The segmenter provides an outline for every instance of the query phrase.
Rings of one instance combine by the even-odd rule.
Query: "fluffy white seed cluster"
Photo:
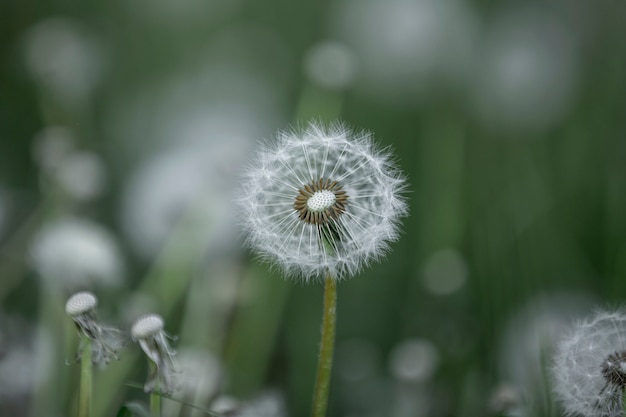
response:
[[[378,149],[372,142],[372,135],[367,132],[355,132],[339,123],[328,126],[312,123],[301,131],[280,132],[275,141],[266,142],[256,154],[245,176],[239,202],[242,209],[242,222],[247,233],[247,243],[264,259],[276,264],[288,275],[294,275],[309,281],[329,275],[336,279],[354,276],[366,265],[382,256],[388,248],[389,243],[397,239],[400,218],[407,214],[407,206],[402,193],[405,188],[405,179],[394,163],[389,151]]]
[[[71,290],[88,287],[99,286],[114,286],[120,284],[123,271],[122,257],[117,242],[111,233],[98,224],[86,219],[67,217],[47,224],[38,231],[34,238],[30,252],[30,260],[33,267],[43,281],[48,285]]]
[[[602,417],[614,417],[623,416],[622,401],[623,392],[626,384],[626,312],[622,311],[611,312],[600,311],[590,318],[577,324],[558,346],[553,366],[554,390],[566,413],[571,416]]]

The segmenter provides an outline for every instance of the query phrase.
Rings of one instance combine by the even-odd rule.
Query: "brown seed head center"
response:
[[[321,178],[304,186],[299,190],[294,203],[294,208],[298,214],[299,218],[306,223],[316,225],[323,225],[332,220],[336,220],[344,211],[348,201],[348,197],[346,193],[339,185],[336,181],[326,180]]]
[[[622,388],[626,387],[626,351],[621,351],[609,355],[604,361],[602,365],[602,374],[606,380],[610,383]]]

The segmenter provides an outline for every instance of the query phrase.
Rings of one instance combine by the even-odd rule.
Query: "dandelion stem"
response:
[[[156,391],[160,389],[158,382],[157,384],[153,389],[150,394],[150,412],[153,417],[161,417],[161,397]],[[149,361],[149,365],[151,368],[151,375],[157,375],[158,371],[157,366],[153,361]]]
[[[337,300],[336,281],[329,276],[325,279],[324,296],[323,318],[320,349],[316,381],[313,402],[313,417],[325,417],[327,409],[333,356],[336,322],[336,304]]]
[[[161,417],[161,397],[157,394],[153,392],[153,393],[150,394],[150,411],[152,416],[155,417]]]
[[[84,343],[81,358],[81,365],[80,386],[78,410],[78,417],[89,417],[91,414],[91,404],[92,382],[92,342],[90,338],[84,338]]]

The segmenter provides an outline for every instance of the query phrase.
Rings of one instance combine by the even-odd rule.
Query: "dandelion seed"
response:
[[[166,393],[170,393],[174,390],[173,376],[175,372],[174,368],[173,357],[176,353],[169,345],[167,339],[173,339],[164,332],[164,323],[161,316],[154,314],[149,314],[138,319],[131,328],[132,340],[137,341],[153,366],[144,387],[144,392],[151,392],[160,391]]]
[[[399,220],[408,212],[402,193],[406,182],[387,151],[378,149],[373,145],[371,134],[364,132],[355,133],[340,123],[327,127],[312,123],[303,131],[281,132],[275,142],[266,144],[258,153],[246,174],[240,200],[243,224],[248,234],[247,241],[261,256],[282,268],[286,274],[300,276],[306,281],[323,278],[327,275],[340,279],[355,275],[366,265],[380,258],[388,248],[389,242],[397,240]]]
[[[591,318],[576,325],[571,332],[561,343],[555,356],[553,371],[555,393],[562,404],[567,414],[571,416],[602,417],[614,417],[623,416],[623,397],[626,386],[626,313],[619,311],[614,312],[600,311]]]
[[[90,341],[92,353],[91,357],[94,365],[103,366],[107,364],[114,359],[119,360],[117,353],[124,345],[124,338],[119,330],[111,327],[106,327],[99,324],[96,320],[96,316],[97,298],[91,292],[79,292],[70,297],[66,303],[65,311],[72,318],[77,327],[81,340],[78,352],[75,360],[79,360],[82,355],[86,339]]]

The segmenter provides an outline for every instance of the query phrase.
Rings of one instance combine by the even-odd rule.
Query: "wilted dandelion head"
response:
[[[370,133],[352,131],[342,124],[325,126],[311,122],[305,130],[280,132],[275,142],[268,142],[258,151],[252,164],[246,173],[240,199],[242,219],[247,235],[247,242],[261,257],[278,265],[286,274],[300,276],[306,281],[330,275],[334,280],[356,275],[363,266],[381,257],[390,242],[398,238],[399,219],[407,213],[407,206],[402,194],[405,188],[405,179],[393,162],[389,152],[375,148]]]
[[[80,292],[73,295],[67,300],[65,309],[67,314],[73,317],[79,316],[83,314],[94,313],[97,306],[97,299],[92,293],[88,292]]]
[[[619,311],[614,312],[600,311],[586,321],[578,323],[560,344],[555,357],[553,371],[555,393],[560,400],[566,413],[571,416],[604,417],[624,416],[622,400],[626,386],[626,313]]]
[[[144,387],[145,392],[152,392],[156,390],[167,393],[171,393],[174,388],[174,384],[173,377],[175,372],[174,368],[173,357],[176,353],[169,345],[167,339],[170,338],[164,331],[164,322],[162,317],[156,314],[148,314],[138,319],[133,325],[131,329],[131,335],[133,340],[138,342],[149,360],[153,363],[154,367],[150,374]]]
[[[118,329],[101,325],[96,319],[96,315],[97,299],[95,295],[86,291],[73,294],[67,301],[65,308],[66,312],[73,320],[77,328],[81,342],[76,358],[80,359],[87,339],[91,341],[90,347],[92,351],[92,359],[93,363],[100,366],[104,366],[114,359],[119,359],[117,353],[123,346],[125,341],[122,334]]]

